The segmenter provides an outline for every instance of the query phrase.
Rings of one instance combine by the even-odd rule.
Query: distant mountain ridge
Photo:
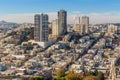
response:
[[[0,25],[14,25],[18,23],[11,22],[7,22],[3,20],[4,21],[0,21]]]
[[[120,27],[120,23],[116,23],[114,24]]]

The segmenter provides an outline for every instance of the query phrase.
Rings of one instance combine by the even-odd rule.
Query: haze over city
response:
[[[90,17],[90,23],[108,23],[118,23],[120,20],[120,13],[119,9],[120,5],[120,1],[118,0],[73,0],[75,1],[71,0],[11,0],[1,0],[0,3],[0,20],[5,20],[5,21],[21,23],[27,22],[31,23],[35,22],[33,20],[35,12],[36,13],[46,13],[50,15],[50,21],[55,19],[56,17],[57,19],[57,13],[56,13],[59,9],[63,9],[67,10],[68,14],[68,23],[73,23],[73,20],[77,15],[82,16],[86,15]]]

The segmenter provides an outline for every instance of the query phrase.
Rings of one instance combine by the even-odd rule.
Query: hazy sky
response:
[[[86,15],[90,17],[90,23],[97,23],[116,22],[120,22],[120,0],[0,0],[0,20],[5,20],[15,22],[21,23],[24,22],[33,22],[33,18],[35,13],[48,13],[50,16],[50,20],[57,18],[57,11],[60,9],[65,9],[68,13],[68,23],[72,23],[75,16],[79,15],[80,16]]]

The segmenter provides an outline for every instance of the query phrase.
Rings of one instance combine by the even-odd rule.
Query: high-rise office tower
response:
[[[58,25],[58,19],[54,20],[52,22],[52,35],[58,37],[60,34],[60,27]]]
[[[34,22],[35,26],[34,31],[34,40],[40,42],[47,42],[48,40],[48,15],[46,14],[40,14],[42,15],[36,14],[34,17]]]
[[[65,34],[67,31],[67,12],[65,10],[61,10],[59,11],[58,12],[58,26],[61,27],[61,31],[60,29],[61,34]]]
[[[74,25],[74,31],[82,35],[83,34],[85,33],[86,26],[85,28],[82,24],[81,22],[80,24],[80,17],[78,15],[76,18],[75,16]]]
[[[75,17],[73,28],[74,31],[79,33],[80,31],[80,17]]]
[[[82,25],[84,31],[82,32],[87,33],[88,33],[89,29],[88,31],[89,23],[89,17],[85,16],[83,16],[81,21],[81,25]]]
[[[80,24],[80,17],[78,15],[76,18],[75,16],[74,24]]]

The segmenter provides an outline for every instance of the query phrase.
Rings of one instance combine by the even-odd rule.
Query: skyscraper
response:
[[[80,33],[81,31],[80,18],[81,17],[76,16],[78,17],[75,17],[73,28],[75,32]]]
[[[61,29],[58,25],[58,19],[54,20],[52,22],[52,35],[58,37],[60,34],[60,29]]]
[[[65,10],[62,10],[58,11],[58,25],[61,29],[60,30],[61,34],[65,34],[67,31],[67,12]]]
[[[34,17],[34,22],[35,26],[34,31],[34,40],[40,42],[47,42],[48,40],[48,15],[46,14],[40,14],[42,15],[36,14]]]
[[[74,24],[80,24],[80,17],[78,15],[76,18],[75,16]]]
[[[82,32],[87,33],[88,33],[89,29],[88,31],[89,23],[89,17],[85,16],[83,16],[81,21],[81,25],[82,25],[84,31]]]

